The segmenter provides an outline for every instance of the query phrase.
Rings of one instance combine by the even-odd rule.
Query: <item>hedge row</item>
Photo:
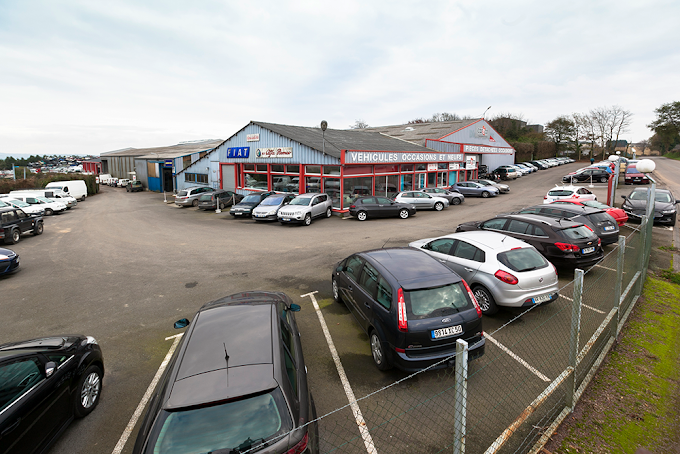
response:
[[[48,183],[57,181],[80,180],[84,180],[87,186],[88,196],[94,195],[100,191],[94,175],[70,174],[31,174],[31,176],[25,179],[22,178],[14,180],[10,179],[4,179],[0,180],[0,194],[6,194],[13,190],[30,189],[43,189]]]

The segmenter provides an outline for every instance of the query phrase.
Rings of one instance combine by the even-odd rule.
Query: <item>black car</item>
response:
[[[318,428],[315,420],[317,415],[307,381],[307,375],[299,333],[293,312],[301,310],[282,292],[242,292],[202,305],[191,324],[186,318],[174,324],[178,328],[189,326],[168,365],[167,370],[150,401],[148,410],[138,434],[133,453],[238,453],[245,452],[290,453],[318,453]]]
[[[0,345],[0,454],[42,453],[46,451],[74,418],[84,417],[95,409],[100,400],[104,367],[101,349],[93,337],[81,335],[65,335],[11,343]]]
[[[611,174],[605,170],[598,168],[588,168],[576,172],[572,174],[566,175],[561,180],[568,183],[575,182],[595,182],[606,183],[608,180]]]
[[[252,210],[262,202],[266,198],[271,195],[277,193],[274,191],[267,192],[260,192],[252,193],[246,196],[238,203],[231,207],[229,214],[235,217],[241,217],[251,219],[252,215]]]
[[[520,239],[532,245],[547,259],[556,265],[572,266],[588,266],[596,263],[604,257],[600,238],[588,227],[582,223],[539,215],[525,214],[503,214],[489,220],[463,223],[458,226],[456,231],[490,230],[502,233],[512,237]]]
[[[369,218],[392,217],[398,217],[405,219],[416,214],[416,208],[411,204],[396,202],[384,197],[359,197],[349,206],[349,214],[359,220],[364,221]]]
[[[432,366],[436,368],[449,367],[455,365],[456,341],[463,338],[469,345],[469,360],[484,354],[485,344],[482,328],[482,312],[467,283],[457,274],[423,251],[410,248],[387,248],[353,254],[336,265],[331,277],[334,300],[346,304],[363,330],[368,334],[373,360],[379,370],[386,370],[394,366],[405,371],[413,371]]]
[[[39,235],[43,233],[43,220],[42,216],[26,214],[22,209],[11,207],[6,207],[0,208],[0,239],[4,239],[5,244],[16,244],[24,233],[31,232],[35,235]]]
[[[654,222],[671,225],[676,225],[677,209],[676,204],[680,203],[673,195],[670,190],[655,188]],[[640,220],[642,216],[646,214],[647,206],[647,199],[649,188],[635,188],[628,196],[622,195],[623,201],[622,208],[630,218]]]
[[[545,163],[539,161],[533,160],[535,161],[527,161],[530,163],[535,166],[540,170],[545,170],[549,168]]]
[[[19,270],[20,259],[18,254],[10,249],[0,248],[0,276],[11,274]]]
[[[126,191],[129,192],[140,192],[144,190],[144,188],[142,182],[138,180],[134,180],[129,182],[126,186]]]
[[[205,210],[214,210],[217,208],[216,201],[219,200],[219,206],[220,210],[225,208],[227,206],[231,206],[237,204],[243,200],[244,196],[231,191],[221,189],[201,194],[198,199],[198,208]]]
[[[612,244],[618,242],[619,230],[618,225],[615,219],[605,211],[597,208],[572,204],[571,203],[561,204],[557,201],[550,204],[528,207],[518,211],[517,214],[534,214],[558,218],[563,218],[582,223],[586,225],[598,235],[603,245]]]

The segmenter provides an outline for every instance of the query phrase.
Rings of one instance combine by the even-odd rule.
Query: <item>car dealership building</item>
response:
[[[356,195],[379,195],[394,197],[399,191],[446,186],[476,177],[480,165],[486,165],[491,171],[499,166],[514,163],[514,150],[484,119],[414,124],[376,128],[341,130],[284,125],[252,121],[231,137],[196,161],[177,172],[173,171],[179,189],[206,182],[213,187],[232,190],[245,194],[250,191],[267,190],[294,192],[325,192],[332,196],[334,211],[345,211]]]

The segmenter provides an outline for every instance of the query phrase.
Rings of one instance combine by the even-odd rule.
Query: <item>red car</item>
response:
[[[604,210],[611,216],[612,216],[619,226],[623,225],[628,221],[628,216],[623,209],[619,208],[612,207],[597,201],[593,201],[577,199],[563,199],[552,202],[552,204],[564,204],[569,203],[577,205],[586,206],[599,209]]]
[[[626,185],[635,183],[640,184],[649,184],[650,182],[647,176],[636,169],[636,166],[631,164],[626,169],[624,180]]]

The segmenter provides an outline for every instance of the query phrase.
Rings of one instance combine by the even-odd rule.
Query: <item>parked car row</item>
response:
[[[539,160],[535,160],[517,163],[512,165],[508,165],[500,166],[492,172],[497,178],[504,180],[515,179],[534,172],[569,163],[576,162],[572,159],[567,157],[559,157],[557,158],[550,158]]]

